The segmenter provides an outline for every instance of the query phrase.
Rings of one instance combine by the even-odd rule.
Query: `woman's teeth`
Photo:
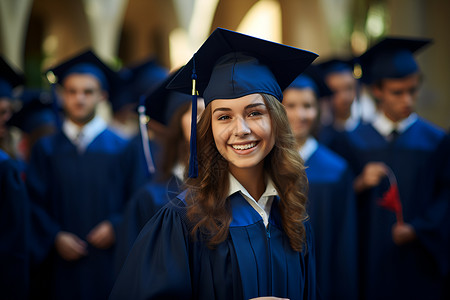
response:
[[[254,142],[252,143],[241,145],[232,145],[233,148],[237,150],[246,150],[252,148],[256,146],[256,143]]]

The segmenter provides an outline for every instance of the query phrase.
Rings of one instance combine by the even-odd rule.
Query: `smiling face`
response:
[[[311,88],[302,89],[291,88],[284,91],[283,104],[285,107],[287,115],[292,132],[296,140],[301,144],[304,142],[311,133],[318,117],[318,108],[315,94]]]
[[[106,98],[106,93],[101,88],[99,81],[94,76],[86,74],[71,74],[64,79],[63,88],[63,99],[65,112],[70,120],[79,125],[83,125],[90,121],[95,115],[97,105]]]
[[[237,172],[241,169],[246,169],[259,168],[263,166],[264,159],[273,148],[275,141],[270,114],[263,98],[260,94],[251,94],[235,99],[217,99],[211,102],[212,119],[211,123],[214,140],[216,146],[221,155],[227,160],[229,167],[231,173]]]

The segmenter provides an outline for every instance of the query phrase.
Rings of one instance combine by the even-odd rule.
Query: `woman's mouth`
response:
[[[238,150],[247,150],[255,147],[257,144],[256,142],[252,142],[247,144],[231,145],[233,149]]]

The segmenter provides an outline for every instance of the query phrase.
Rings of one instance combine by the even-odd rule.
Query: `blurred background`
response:
[[[26,75],[26,87],[47,87],[47,83],[42,74],[45,69],[90,47],[106,62],[116,70],[154,58],[163,66],[171,70],[186,63],[213,30],[218,26],[315,52],[320,55],[319,62],[333,56],[357,56],[385,36],[422,37],[433,38],[433,44],[418,53],[417,57],[425,78],[417,107],[417,113],[445,129],[450,129],[450,33],[450,1],[443,0],[139,0],[0,0],[0,53]]]

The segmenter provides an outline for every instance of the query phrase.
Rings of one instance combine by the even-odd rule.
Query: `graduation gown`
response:
[[[317,279],[322,299],[358,299],[357,258],[357,221],[355,195],[353,189],[353,176],[346,161],[327,148],[319,144],[319,146],[305,162],[307,176],[309,183],[308,211],[314,231],[316,249]]]
[[[229,196],[233,219],[230,226],[228,238],[212,250],[208,248],[199,235],[194,239],[190,234],[191,226],[186,216],[186,208],[183,201],[183,194],[160,210],[145,226],[132,249],[111,294],[110,299],[247,299],[255,297],[271,295],[293,299],[315,299],[316,292],[314,247],[310,223],[305,221],[306,239],[303,252],[292,251],[287,237],[281,228],[281,221],[278,207],[279,199],[274,199],[267,229],[264,225],[262,218],[243,197],[239,192]]]
[[[147,165],[143,148],[142,143],[141,135],[139,134],[132,138],[129,142],[125,149],[123,158],[121,162],[125,171],[127,172],[125,177],[127,182],[126,184],[127,194],[132,195],[138,191],[141,187],[152,180],[153,176],[149,171]],[[149,145],[154,164],[155,163],[159,154],[159,145],[153,140],[149,140]]]
[[[11,159],[4,151],[0,150],[0,289],[1,299],[28,299],[29,275],[29,225],[30,211],[29,202],[24,183],[21,180],[18,167],[15,161]]]
[[[70,262],[63,260],[54,250],[54,241],[58,232],[65,231],[72,233],[85,240],[87,235],[96,225],[105,220],[109,220],[116,231],[119,223],[127,196],[124,191],[124,171],[120,162],[126,142],[107,129],[99,134],[87,147],[83,153],[79,153],[77,149],[62,131],[40,140],[33,150],[27,174],[27,183],[33,204],[32,218],[34,234],[33,247],[33,257],[39,262],[46,258],[50,260],[52,277],[51,282],[52,297],[59,299],[106,299],[113,283],[113,248],[102,250],[89,245],[87,249],[88,255],[76,261]]]
[[[182,182],[174,176],[171,179],[164,183],[160,182],[149,182],[136,192],[127,204],[123,215],[123,219],[118,228],[116,243],[115,264],[116,274],[118,274],[130,251],[137,237],[144,226],[153,216],[160,209],[172,199],[176,197],[179,193]]]
[[[364,299],[439,299],[442,280],[439,265],[443,264],[442,257],[448,256],[448,249],[442,246],[442,242],[447,239],[443,230],[446,215],[438,208],[442,205],[439,198],[431,197],[433,186],[428,179],[433,177],[435,168],[430,166],[431,158],[444,136],[444,132],[420,118],[393,141],[389,142],[370,124],[361,125],[350,134],[351,142],[357,154],[354,158],[359,169],[355,172],[359,174],[366,163],[373,161],[383,162],[391,168],[397,179],[400,197],[403,207],[403,217],[405,222],[412,225],[418,238],[409,244],[398,246],[392,241],[392,227],[396,222],[396,214],[381,207],[377,204],[389,187],[388,179],[384,178],[379,185],[359,195],[359,220],[361,255],[361,276]]]

